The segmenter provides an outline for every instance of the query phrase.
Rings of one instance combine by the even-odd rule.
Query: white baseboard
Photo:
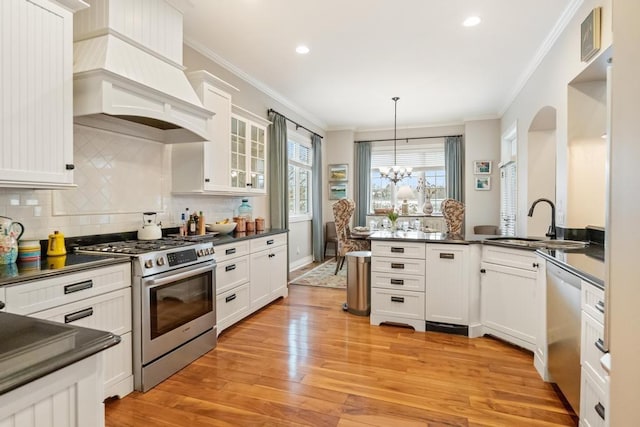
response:
[[[309,264],[313,262],[313,258],[312,256],[308,256],[294,262],[290,264],[289,269],[289,271],[292,271]]]

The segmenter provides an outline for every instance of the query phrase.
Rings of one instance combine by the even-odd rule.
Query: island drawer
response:
[[[378,256],[400,258],[409,258],[424,259],[426,254],[426,247],[425,243],[419,243],[399,241],[373,241],[371,245],[372,256],[374,257]]]
[[[373,287],[371,295],[371,316],[383,317],[388,316],[394,318],[399,318],[424,322],[425,310],[425,294],[422,292],[415,292],[376,288]]]
[[[371,288],[381,288],[397,290],[425,292],[425,279],[424,275],[413,275],[398,273],[390,273],[374,271],[371,274]]]
[[[425,259],[400,258],[372,256],[371,267],[372,272],[377,272],[394,274],[408,274],[424,276],[425,274],[425,267],[426,263]]]

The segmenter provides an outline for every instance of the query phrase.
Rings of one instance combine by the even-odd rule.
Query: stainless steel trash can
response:
[[[347,301],[346,305],[348,313],[364,316],[370,315],[371,282],[370,275],[371,255],[371,251],[356,251],[346,253],[347,269]]]

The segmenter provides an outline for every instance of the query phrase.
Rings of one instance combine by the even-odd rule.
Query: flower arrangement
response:
[[[417,193],[418,192],[424,192],[425,196],[427,200],[431,198],[436,192],[437,188],[435,184],[429,184],[429,182],[420,177],[418,180],[418,184],[416,188]]]
[[[387,214],[387,218],[393,223],[395,223],[399,216],[398,213],[393,210],[388,213]]]

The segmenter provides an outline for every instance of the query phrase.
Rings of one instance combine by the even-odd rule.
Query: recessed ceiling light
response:
[[[463,23],[462,25],[466,27],[470,27],[478,25],[481,21],[481,19],[477,16],[471,16],[467,18],[466,18]]]
[[[309,53],[310,49],[306,46],[304,45],[300,45],[296,47],[296,52],[299,54],[305,54]]]

